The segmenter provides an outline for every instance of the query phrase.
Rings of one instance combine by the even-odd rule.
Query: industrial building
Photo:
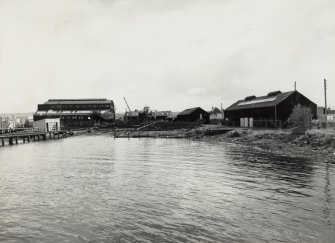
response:
[[[124,121],[129,122],[135,121],[140,122],[154,120],[167,120],[172,119],[172,112],[170,111],[153,111],[149,109],[150,108],[146,106],[142,111],[134,110],[136,111],[126,111],[124,115]]]
[[[10,122],[9,118],[7,117],[0,117],[0,131],[1,133],[9,128]]]
[[[210,122],[209,121],[209,113],[199,107],[197,107],[193,108],[187,109],[177,115],[177,121],[184,121],[189,122],[200,121],[206,123]]]
[[[153,111],[153,118],[156,120],[165,120],[172,119],[172,112],[170,111]]]
[[[129,111],[125,112],[124,117],[124,121],[128,122],[133,121],[139,121],[139,114],[140,112],[136,110],[134,111]]]
[[[255,96],[249,96],[242,100],[237,101],[224,111],[225,118],[228,118],[228,124],[233,126],[250,127],[284,127],[288,125],[288,119],[292,112],[294,107],[298,104],[306,107],[310,107],[314,118],[317,118],[317,105],[313,102],[297,91],[283,92],[279,91],[269,92],[266,96],[257,97]]]
[[[115,120],[115,110],[113,100],[103,99],[51,99],[46,102],[42,104],[38,104],[38,108],[36,112],[33,117],[35,121],[52,118],[60,118],[61,122],[63,126],[75,127],[80,126],[88,126],[92,125],[96,122],[106,121],[107,122],[111,122]]]

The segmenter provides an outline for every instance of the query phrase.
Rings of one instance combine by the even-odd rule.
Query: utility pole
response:
[[[296,80],[294,83],[294,89],[296,92]]]
[[[325,103],[325,112],[326,124],[326,128],[328,127],[328,123],[327,112],[328,114],[327,107],[327,81],[328,80],[324,79],[324,87]]]
[[[60,121],[59,120],[59,125],[61,128],[64,124],[64,121],[62,121],[62,114],[61,101],[59,101],[59,105],[58,109],[59,113],[59,117]]]

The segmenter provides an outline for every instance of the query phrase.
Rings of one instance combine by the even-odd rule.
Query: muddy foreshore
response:
[[[335,162],[335,129],[318,129],[308,130],[304,135],[294,135],[291,130],[250,129],[238,128],[225,129],[230,131],[224,133],[220,132],[215,135],[206,127],[199,127],[194,129],[187,129],[164,131],[139,131],[131,133],[130,138],[146,137],[159,138],[168,138],[191,139],[212,142],[222,142],[238,144],[249,146],[282,155],[300,157],[306,157],[318,159],[318,160],[323,159],[326,161]],[[114,137],[115,130],[107,129],[99,129],[93,131],[92,135],[109,134]],[[127,135],[122,137],[128,137]]]
[[[330,162],[335,162],[335,130],[310,130],[302,135],[294,135],[290,130],[263,130],[241,129],[235,129],[225,134],[213,136],[205,136],[200,139],[207,141],[226,142],[250,146],[282,155],[301,157],[306,157],[318,159],[318,160],[323,159]]]

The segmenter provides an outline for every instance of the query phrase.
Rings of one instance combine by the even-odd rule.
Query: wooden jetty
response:
[[[67,136],[67,133],[64,131],[44,132],[33,131],[29,131],[27,132],[9,133],[0,135],[1,146],[5,146],[6,144],[11,145],[18,144],[21,139],[24,143],[28,142],[29,143],[32,141],[37,141],[51,139],[57,139],[62,138]]]

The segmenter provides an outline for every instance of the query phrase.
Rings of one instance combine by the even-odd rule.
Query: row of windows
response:
[[[62,120],[67,119],[79,120],[83,120],[84,118],[84,116],[61,116],[61,118]]]
[[[53,109],[65,109],[63,110],[70,109],[88,109],[105,108],[110,108],[110,106],[109,104],[101,105],[88,104],[74,105],[60,105],[56,104],[58,105],[51,105],[50,108]]]

